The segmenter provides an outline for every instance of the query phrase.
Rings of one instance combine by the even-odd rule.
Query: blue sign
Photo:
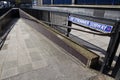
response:
[[[111,33],[111,32],[113,28],[113,26],[108,25],[95,22],[82,19],[70,16],[69,16],[68,20],[74,23],[82,25],[96,30],[106,33]]]

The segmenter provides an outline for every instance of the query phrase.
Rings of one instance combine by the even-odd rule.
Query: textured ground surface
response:
[[[1,51],[0,52],[0,79],[3,80],[88,80],[88,78],[89,78],[96,75],[96,73],[92,71],[87,68],[84,68],[79,61],[72,56],[67,52],[52,42],[40,33],[38,32],[30,26],[39,26],[34,22],[30,21],[21,19],[20,18],[8,36],[6,41]],[[32,25],[29,25],[29,23],[31,24],[32,22]]]

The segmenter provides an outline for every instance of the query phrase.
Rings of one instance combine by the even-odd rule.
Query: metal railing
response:
[[[46,10],[42,9],[32,9],[22,8],[22,10],[26,12],[39,20],[53,28],[57,30],[63,34],[69,36],[67,35],[71,35],[71,30],[75,30],[81,32],[83,32],[89,34],[103,36],[108,36],[110,38],[109,43],[107,46],[107,50],[100,49],[97,51],[106,51],[104,52],[100,52],[102,53],[106,56],[105,57],[102,68],[101,67],[101,72],[106,73],[107,68],[109,70],[110,70],[112,63],[116,54],[117,49],[119,45],[120,31],[120,25],[119,21],[115,20],[102,18],[93,16],[90,16],[78,14],[71,13],[60,11],[51,10],[45,9]],[[104,33],[87,27],[86,26],[77,24],[79,26],[81,26],[88,29],[88,30],[79,29],[72,27],[71,27],[74,23],[68,20],[68,18],[70,15],[83,19],[85,18],[85,20],[87,19],[94,20],[96,23],[98,20],[99,24],[101,21],[101,23],[113,26],[112,32],[108,33]],[[90,47],[92,46],[86,46],[89,44],[87,43],[86,45],[85,41],[86,42],[85,40],[83,43],[79,43],[87,47]],[[68,37],[73,40],[76,39],[73,37],[77,35],[73,35]],[[96,47],[95,45],[96,50],[98,49],[97,45]],[[109,22],[110,24],[107,23]],[[114,25],[111,25],[112,24]]]

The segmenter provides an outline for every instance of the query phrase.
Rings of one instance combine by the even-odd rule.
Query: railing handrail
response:
[[[96,31],[97,32],[88,31],[80,29],[69,27],[71,26],[64,25],[60,25],[53,23],[47,21],[39,20],[40,21],[47,24],[52,25],[56,27],[59,27],[72,29],[78,31],[85,32],[91,34],[102,36],[112,36],[110,35],[114,34],[114,32],[108,33],[104,33]],[[25,18],[36,22],[37,22],[37,21],[33,19]]]
[[[68,11],[64,12],[66,11],[55,10],[51,9],[47,9],[39,8],[40,9],[36,8],[28,8],[31,9],[40,10],[47,11],[60,13],[64,13],[68,14],[81,16],[86,17],[92,18],[95,19],[104,20],[114,22],[118,21],[117,20],[105,18],[101,17],[103,18],[100,17],[92,16],[85,15],[78,13],[80,14],[76,13],[73,13]]]
[[[11,9],[7,11],[4,15],[0,16],[0,20],[6,16],[12,9]]]

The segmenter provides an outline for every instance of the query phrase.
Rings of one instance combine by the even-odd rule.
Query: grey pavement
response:
[[[91,77],[97,75],[97,73],[96,72],[85,67],[81,64],[79,60],[78,60],[63,49],[54,43],[44,36],[39,32],[33,28],[31,27],[38,26],[37,23],[27,20],[21,19],[20,18],[8,36],[2,49],[0,52],[0,80],[87,80]],[[33,23],[32,24],[32,25],[29,24]]]

